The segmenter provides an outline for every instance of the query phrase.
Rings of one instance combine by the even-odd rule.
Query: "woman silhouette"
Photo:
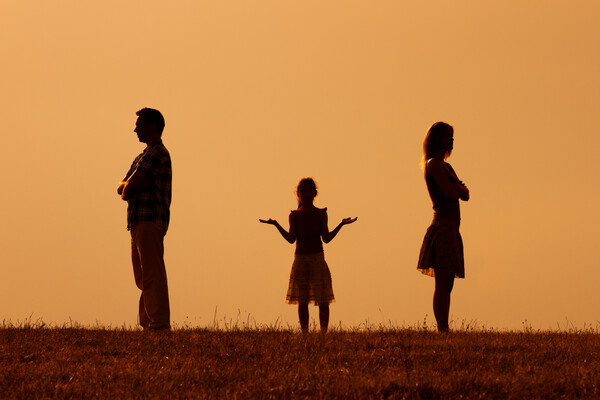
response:
[[[420,252],[417,269],[423,273],[435,278],[435,287],[433,301],[433,308],[439,332],[445,332],[449,330],[448,324],[450,303],[450,295],[453,288],[455,277],[464,278],[464,260],[462,239],[459,232],[460,220],[460,211],[459,200],[469,201],[469,191],[465,184],[460,180],[451,165],[445,161],[450,155],[453,149],[453,126],[443,122],[436,122],[429,129],[424,139],[422,164],[427,188],[433,204],[433,220],[426,232]]]

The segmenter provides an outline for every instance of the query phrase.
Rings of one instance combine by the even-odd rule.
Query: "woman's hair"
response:
[[[445,122],[435,122],[429,129],[424,139],[423,144],[423,154],[421,162],[424,171],[427,161],[427,160],[431,159],[440,149],[441,142],[444,132],[445,134],[448,130],[451,134],[453,131],[453,127]],[[448,150],[444,156],[444,159],[446,159],[451,155],[451,150]]]
[[[307,186],[311,187],[315,192],[315,197],[317,194],[317,187],[316,183],[313,178],[309,177],[307,177],[300,179],[300,180],[296,186],[296,190],[295,190],[298,202],[298,208],[301,208],[302,204],[300,198],[299,191],[300,187],[304,185]]]

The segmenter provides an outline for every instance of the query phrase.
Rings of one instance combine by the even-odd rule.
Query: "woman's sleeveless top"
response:
[[[460,220],[460,211],[459,200],[450,200],[445,197],[441,189],[432,175],[428,173],[426,168],[425,178],[428,191],[433,204],[434,218],[438,217],[456,220]],[[448,178],[451,183],[459,183],[457,176],[450,164],[444,162],[445,171]]]

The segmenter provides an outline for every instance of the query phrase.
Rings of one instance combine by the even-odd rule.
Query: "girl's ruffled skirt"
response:
[[[328,303],[332,303],[335,301],[332,287],[332,281],[330,271],[325,260],[323,252],[308,254],[296,254],[293,262],[286,299],[286,303],[290,304],[307,303],[321,304]]]
[[[420,252],[417,269],[424,274],[431,276],[435,276],[435,271],[441,271],[454,273],[455,277],[461,278],[465,278],[463,244],[461,236],[459,232],[460,221],[438,217],[433,220],[426,232]]]

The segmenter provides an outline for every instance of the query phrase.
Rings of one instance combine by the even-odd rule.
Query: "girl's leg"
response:
[[[319,306],[319,316],[321,332],[326,332],[328,328],[329,316],[329,303],[320,303]]]
[[[433,301],[433,308],[439,332],[446,332],[450,329],[448,325],[450,302],[450,297],[454,282],[455,277],[454,273],[440,272],[435,272],[435,287]]]
[[[298,308],[298,314],[300,322],[302,332],[304,333],[308,332],[309,324],[309,316],[308,303],[299,303]]]

